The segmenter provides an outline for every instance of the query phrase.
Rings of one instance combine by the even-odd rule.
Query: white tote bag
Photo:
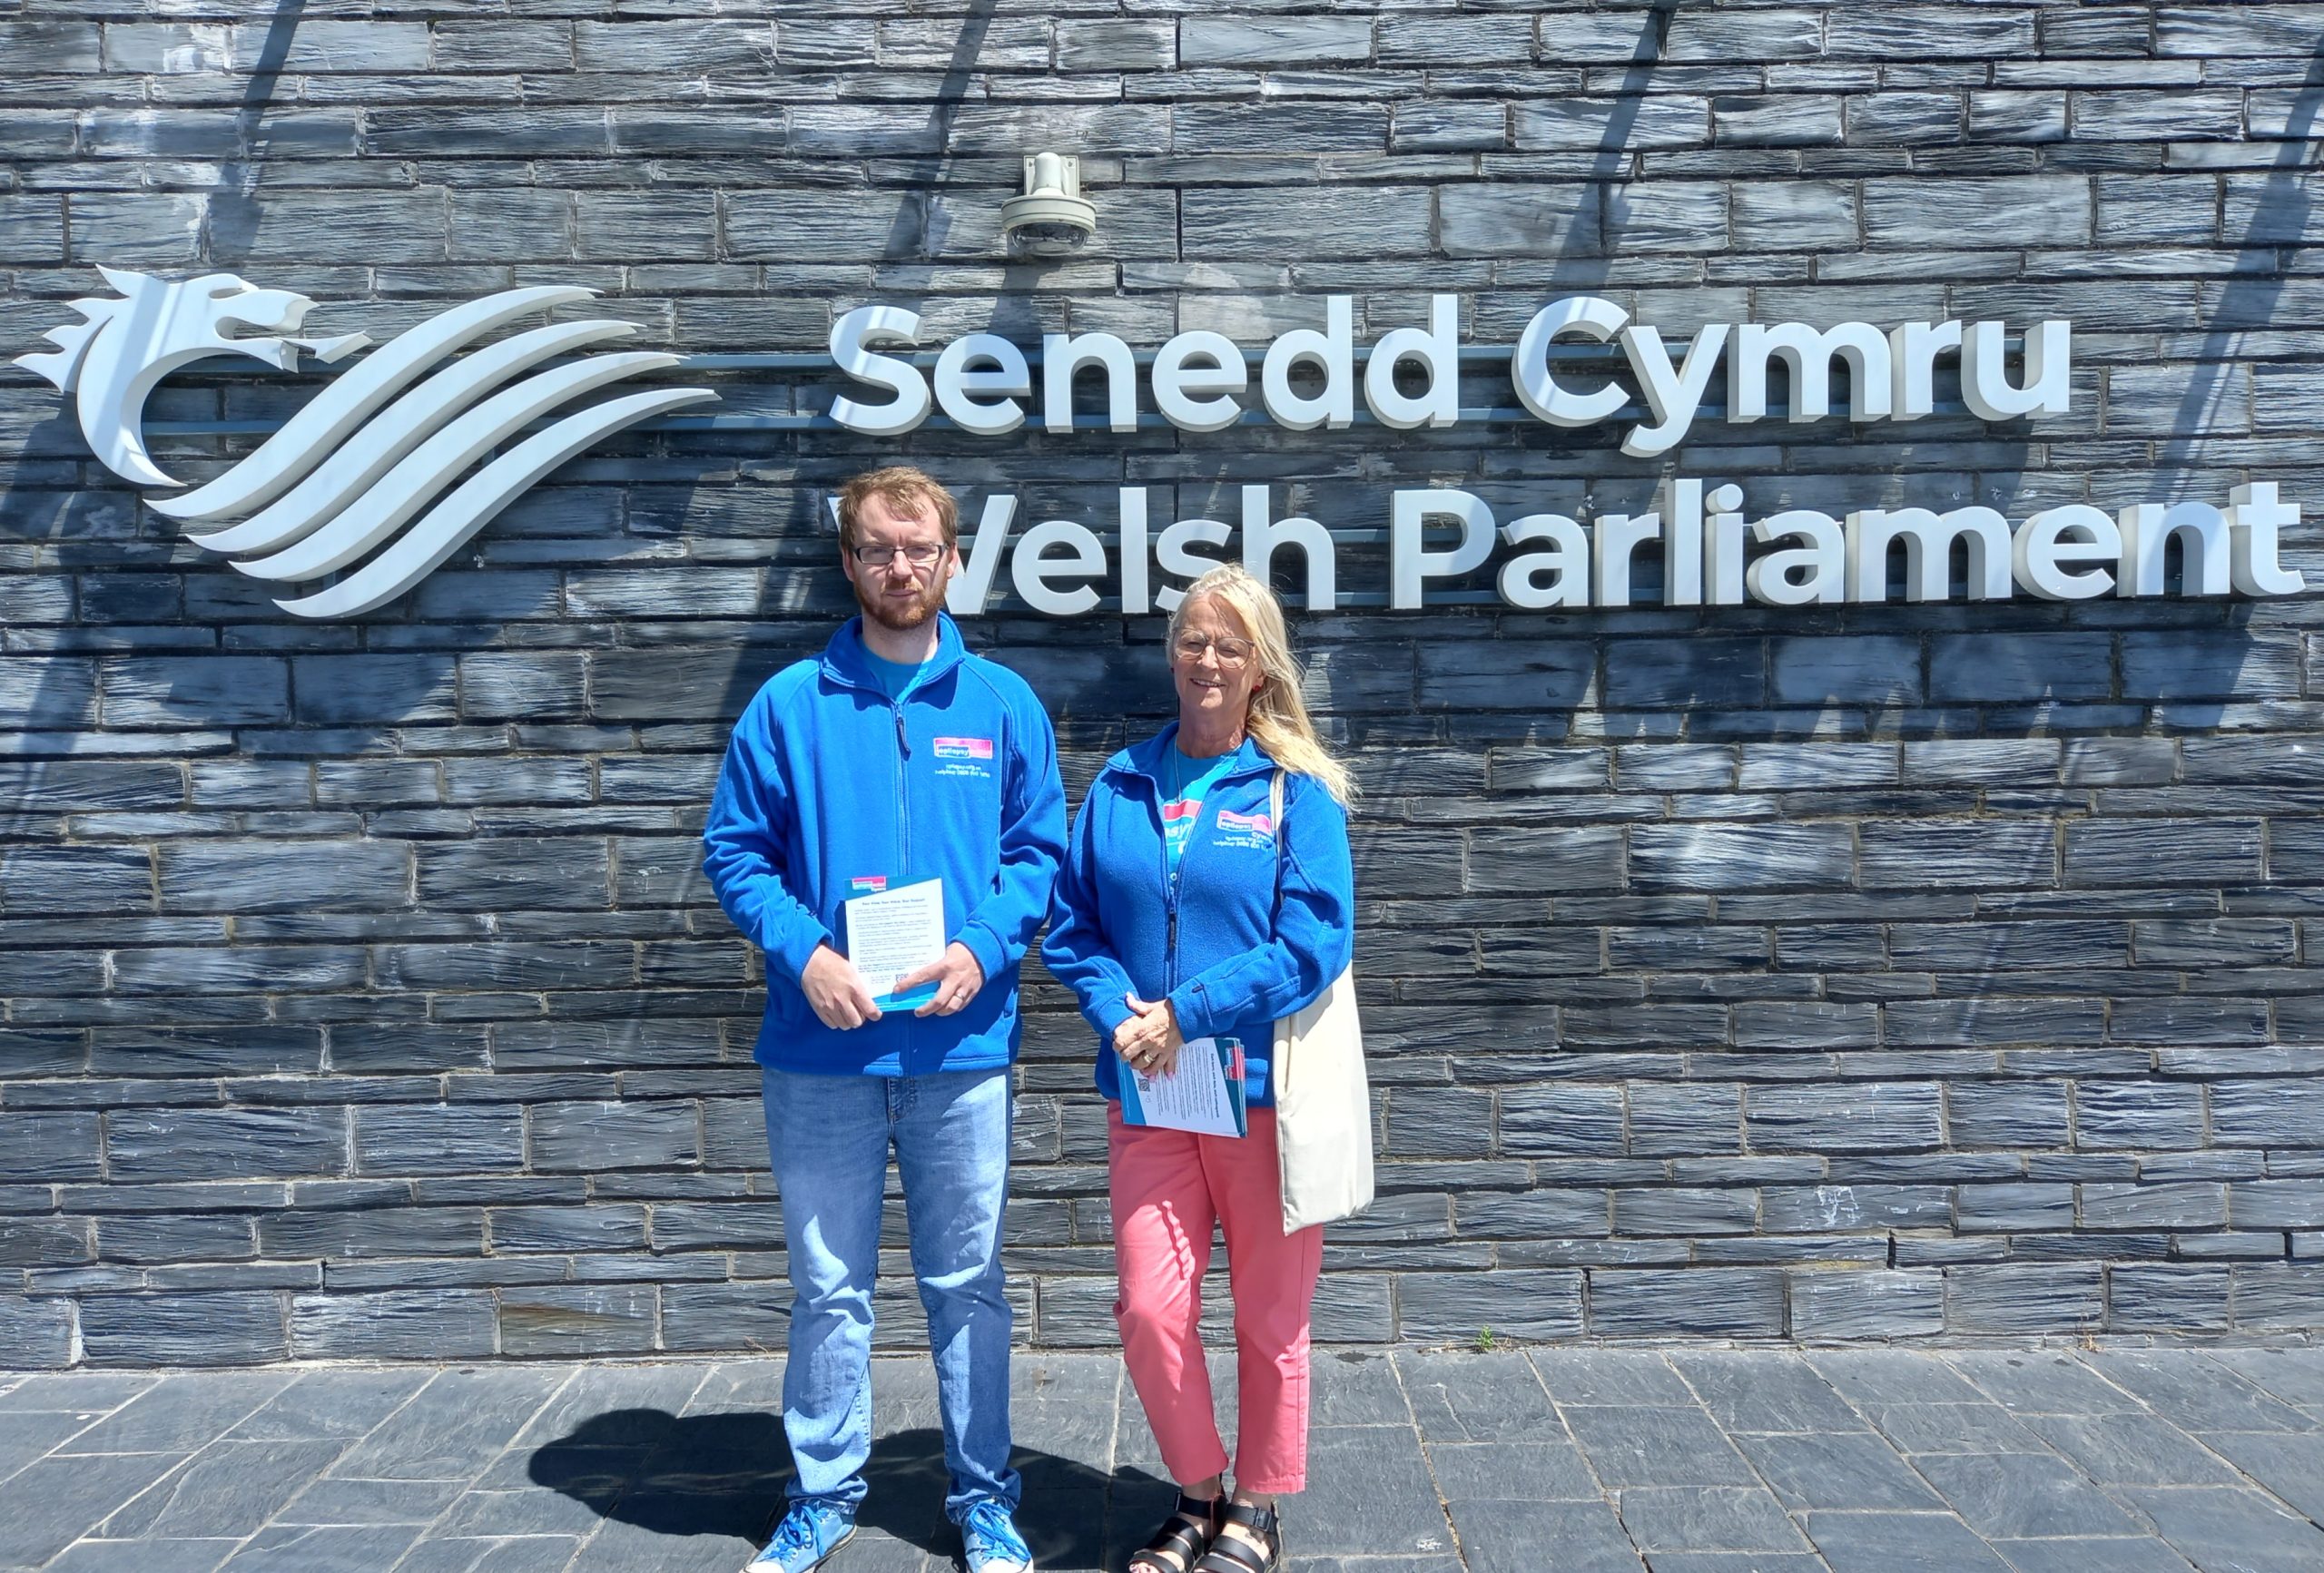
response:
[[[1370,1204],[1374,1195],[1373,1124],[1352,964],[1310,1005],[1275,1022],[1273,1069],[1283,1222],[1285,1234],[1350,1216]],[[1284,837],[1285,772],[1276,769],[1271,785],[1271,805],[1278,850],[1278,884]]]

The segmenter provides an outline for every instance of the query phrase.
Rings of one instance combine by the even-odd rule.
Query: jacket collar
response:
[[[1159,786],[1164,777],[1165,760],[1174,748],[1180,723],[1173,720],[1159,732],[1116,756],[1113,765],[1127,773],[1142,777]],[[1275,762],[1248,734],[1234,754],[1224,779],[1235,779],[1254,773],[1273,771]]]
[[[862,616],[859,614],[836,630],[821,657],[822,671],[832,680],[851,687],[880,689],[869,662],[862,631]],[[927,685],[966,659],[968,652],[950,613],[939,610],[939,647],[923,668],[917,687]]]

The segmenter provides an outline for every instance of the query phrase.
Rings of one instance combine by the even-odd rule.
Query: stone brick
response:
[[[2094,1331],[2102,1326],[2104,1312],[2102,1271],[2095,1265],[2048,1266],[1965,1265],[1946,1273],[1945,1317],[1948,1332],[2014,1335]]]
[[[2255,820],[2151,820],[2069,824],[2064,835],[2064,871],[2067,884],[2091,886],[2245,880],[2260,878],[2260,827]]]
[[[2076,1145],[2090,1149],[2192,1150],[2204,1145],[2203,1094],[2200,1086],[2188,1084],[2134,1082],[2086,1081],[2077,1086],[2075,1100]]]
[[[1527,187],[1482,185],[1442,186],[1436,192],[1437,231],[1444,253],[1455,257],[1557,257],[1592,256],[1600,253],[1604,188],[1592,185]],[[1395,215],[1383,215],[1383,230],[1393,236]]]
[[[1397,1322],[1402,1336],[1410,1341],[1435,1342],[1472,1339],[1489,1326],[1496,1335],[1523,1339],[1571,1338],[1583,1332],[1582,1273],[1504,1269],[1489,1273],[1413,1273],[1398,1274],[1395,1283]]]
[[[1187,15],[1178,25],[1179,64],[1187,66],[1227,66],[1352,64],[1368,61],[1373,46],[1374,22],[1361,15],[1284,17],[1217,15]]]
[[[1551,1086],[1505,1091],[1500,1099],[1500,1133],[1503,1153],[1527,1156],[1620,1153],[1623,1146],[1622,1096],[1618,1089],[1589,1086]]]
[[[74,1303],[65,1299],[34,1299],[13,1295],[0,1301],[0,1363],[12,1370],[31,1371],[64,1368],[74,1362]]]
[[[358,1109],[353,1133],[357,1170],[367,1175],[457,1175],[521,1168],[524,1156],[522,1116],[519,1110],[486,1106],[416,1105]]]
[[[302,1295],[292,1299],[290,1318],[290,1347],[293,1358],[441,1361],[487,1357],[496,1352],[496,1306],[491,1292],[478,1289],[412,1289],[359,1294]]]
[[[11,916],[151,909],[155,896],[151,855],[136,847],[34,847],[0,850],[0,911]]]
[[[781,1347],[793,1295],[787,1281],[673,1283],[663,1289],[661,1308],[663,1347],[668,1351],[723,1352],[747,1349],[772,1349]]]
[[[1949,887],[2046,888],[2055,883],[2056,855],[2054,832],[2046,822],[2014,823],[1987,820],[1867,821],[1861,830],[1863,882],[1867,887]]]
[[[2312,1080],[2294,1079],[2224,1080],[2211,1085],[2211,1137],[2221,1145],[2324,1147],[2324,1103],[2317,1102],[2318,1084]]]
[[[2222,1332],[2230,1326],[2231,1271],[2227,1268],[2139,1264],[2116,1266],[2110,1272],[2108,1284],[2108,1329],[2120,1332]]]
[[[1471,838],[1467,888],[1482,893],[1525,892],[1551,889],[1570,890],[1620,889],[1622,882],[1623,860],[1621,834],[1609,827],[1569,829],[1477,831]]]
[[[1629,836],[1632,880],[1640,889],[1736,890],[1844,886],[1852,879],[1855,850],[1852,831],[1844,824],[1797,824],[1731,827],[1706,825],[1639,826]]]
[[[1599,99],[1551,99],[1516,103],[1512,112],[1515,146],[1523,150],[1581,151],[1603,154],[1619,151],[1699,147],[1710,141],[1710,108],[1709,100],[1696,96],[1655,94]]]
[[[1935,1147],[1941,1144],[1939,1091],[1934,1084],[1864,1083],[1821,1086],[1750,1087],[1745,1097],[1746,1126],[1753,1148],[1770,1151],[1807,1150],[1896,1152]]]
[[[1886,1270],[1868,1272],[1797,1271],[1789,1274],[1788,1325],[1792,1336],[1802,1339],[1888,1341],[1934,1335],[1943,1331],[1944,1276],[1935,1272]]]
[[[1858,56],[1902,60],[1954,59],[1979,56],[2018,58],[2034,53],[2035,13],[2021,9],[1994,9],[1965,14],[1949,5],[1876,4],[1834,8],[1828,18],[1824,53],[1834,59]]]
[[[1769,1269],[1698,1268],[1680,1272],[1594,1270],[1590,1274],[1588,1331],[1599,1337],[1781,1337],[1785,1332],[1786,1295],[1784,1274]]]
[[[338,1108],[117,1110],[106,1118],[107,1176],[115,1181],[208,1180],[339,1174],[345,1170],[345,1114]]]
[[[699,1161],[699,1116],[694,1104],[676,1103],[559,1103],[534,1105],[527,1110],[531,1165],[537,1171],[588,1173],[615,1169],[691,1166]]]
[[[596,1286],[531,1286],[504,1290],[500,1294],[500,1343],[502,1352],[512,1356],[580,1355],[645,1352],[655,1348],[657,1292],[650,1283]]]
[[[97,1179],[103,1172],[99,1116],[94,1113],[11,1109],[0,1113],[0,1127],[7,1139],[0,1144],[0,1182],[37,1182]]]
[[[172,911],[242,913],[401,909],[409,904],[411,849],[391,841],[277,841],[241,840],[218,841],[187,841],[166,846],[160,851],[162,908]]]
[[[299,720],[310,724],[375,722],[417,722],[451,720],[455,714],[456,662],[447,656],[365,654],[306,656],[292,661],[296,711]]]
[[[290,1353],[282,1305],[275,1294],[261,1292],[148,1295],[99,1295],[81,1300],[78,1311],[84,1360],[91,1366],[221,1365],[250,1364],[284,1359]]]
[[[420,904],[436,909],[484,910],[523,909],[602,909],[608,904],[609,848],[602,840],[576,838],[531,841],[507,839],[423,844],[418,850],[417,890]]]
[[[1952,249],[2019,245],[2046,247],[2071,246],[2089,238],[2093,201],[2088,182],[2062,175],[1942,180],[1882,178],[1865,181],[1862,197],[1866,241],[1875,248],[1932,246]]]
[[[2074,633],[1936,637],[1932,641],[1929,673],[1929,698],[1935,703],[1986,703],[2031,700],[2107,698],[2112,693],[2111,641],[2105,634]]]
[[[1946,1129],[1950,1144],[1959,1147],[2051,1148],[2068,1145],[2069,1112],[2066,1086],[2056,1082],[1955,1084],[1946,1095]]]

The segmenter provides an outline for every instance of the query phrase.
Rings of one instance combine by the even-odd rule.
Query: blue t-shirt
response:
[[[1175,877],[1186,847],[1190,841],[1199,819],[1203,801],[1209,790],[1236,760],[1233,751],[1210,758],[1191,758],[1173,746],[1165,756],[1162,815],[1167,865]]]
[[[865,649],[861,653],[872,675],[884,693],[891,702],[901,698],[919,678],[924,664],[901,664],[889,661]]]

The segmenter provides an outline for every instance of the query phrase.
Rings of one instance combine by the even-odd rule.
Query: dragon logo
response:
[[[632,324],[605,320],[555,323],[517,333],[459,357],[458,352],[523,317],[592,299],[593,290],[554,286],[506,290],[436,315],[361,357],[251,454],[212,481],[148,504],[168,517],[208,530],[190,537],[259,579],[300,585],[344,573],[330,585],[276,603],[304,618],[359,615],[413,587],[543,476],[604,436],[716,395],[707,388],[660,388],[627,393],[567,415],[495,452],[563,405],[616,382],[679,364],[675,355],[635,352],[582,356],[535,373],[544,363],[636,331]],[[174,369],[213,356],[242,356],[290,371],[303,354],[331,365],[373,344],[364,333],[323,339],[292,338],[315,302],[221,272],[182,282],[101,267],[116,297],[74,300],[84,320],[47,333],[58,350],[18,357],[18,363],[72,396],[83,435],[105,467],[142,487],[180,487],[148,454],[142,428],[152,390]]]

